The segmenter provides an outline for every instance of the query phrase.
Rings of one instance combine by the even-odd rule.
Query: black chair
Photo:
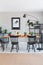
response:
[[[16,50],[18,53],[19,47],[18,40],[18,36],[10,36],[11,40],[12,47],[11,48],[11,53],[14,48],[14,45],[16,45]]]
[[[36,36],[28,36],[28,40],[27,45],[28,53],[30,49],[30,45],[32,45],[32,50],[33,48],[35,53],[35,49],[34,45],[36,42]]]
[[[5,50],[5,46],[6,44],[6,49],[9,42],[9,37],[7,37],[8,35],[8,33],[4,33],[2,38],[2,42],[1,42],[3,45],[3,51]]]
[[[36,49],[40,51],[43,50],[43,48],[41,47],[43,43],[43,33],[41,33],[40,36],[39,41],[37,42],[38,44],[38,48]],[[40,47],[40,45],[41,45],[41,46]]]
[[[0,33],[0,45],[2,46],[0,46],[2,49],[3,50],[4,49],[4,45],[3,45],[2,41],[4,34],[2,33]]]

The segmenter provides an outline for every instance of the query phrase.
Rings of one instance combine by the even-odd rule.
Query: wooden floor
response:
[[[36,54],[38,53],[34,54],[35,53],[30,54],[21,54],[17,53],[19,54],[15,53],[16,54],[12,53],[13,54],[9,53],[4,54],[6,53],[0,53],[0,65],[43,65],[43,54],[42,53],[40,54]]]

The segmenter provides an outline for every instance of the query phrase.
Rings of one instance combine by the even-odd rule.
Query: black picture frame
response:
[[[12,17],[11,20],[11,25],[12,29],[17,29],[15,30],[20,29],[20,17]]]

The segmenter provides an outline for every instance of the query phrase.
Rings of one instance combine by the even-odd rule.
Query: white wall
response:
[[[32,11],[30,12],[35,11],[43,11],[43,0],[0,0],[0,12],[4,12],[2,11],[7,12],[13,11],[13,12],[17,11],[21,12],[19,11]]]
[[[19,31],[19,32],[23,34],[25,31],[28,33],[28,29],[27,20],[30,19],[36,19],[33,17],[28,16],[29,15],[31,15],[37,17],[41,24],[42,22],[43,24],[43,12],[0,12],[0,25],[2,28],[3,29],[8,29],[8,32],[11,31],[13,35],[15,31],[17,31],[15,32]],[[11,30],[11,18],[13,17],[20,17],[20,30],[17,30],[18,31],[15,30]],[[27,15],[27,16],[26,18],[23,18],[23,14],[26,13]]]

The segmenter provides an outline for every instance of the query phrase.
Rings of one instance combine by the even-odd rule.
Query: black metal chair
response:
[[[32,45],[32,50],[33,48],[35,53],[35,49],[34,45],[36,42],[36,36],[28,36],[28,40],[27,45],[28,53],[30,49],[30,45]]]
[[[18,53],[19,47],[18,40],[18,36],[10,36],[11,40],[12,47],[11,48],[11,53],[14,48],[14,45],[16,45],[16,50]]]
[[[37,42],[38,44],[38,48],[36,49],[40,51],[43,50],[43,48],[40,46],[43,46],[42,43],[43,45],[43,33],[41,33],[40,36],[39,41]]]
[[[1,42],[3,45],[3,51],[5,50],[5,46],[6,44],[6,49],[9,42],[9,37],[7,37],[8,35],[8,33],[4,33],[2,38],[2,42]]]
[[[3,51],[4,47],[4,46],[2,42],[2,39],[4,35],[3,33],[0,33],[0,45],[2,46],[0,46],[2,49]]]

